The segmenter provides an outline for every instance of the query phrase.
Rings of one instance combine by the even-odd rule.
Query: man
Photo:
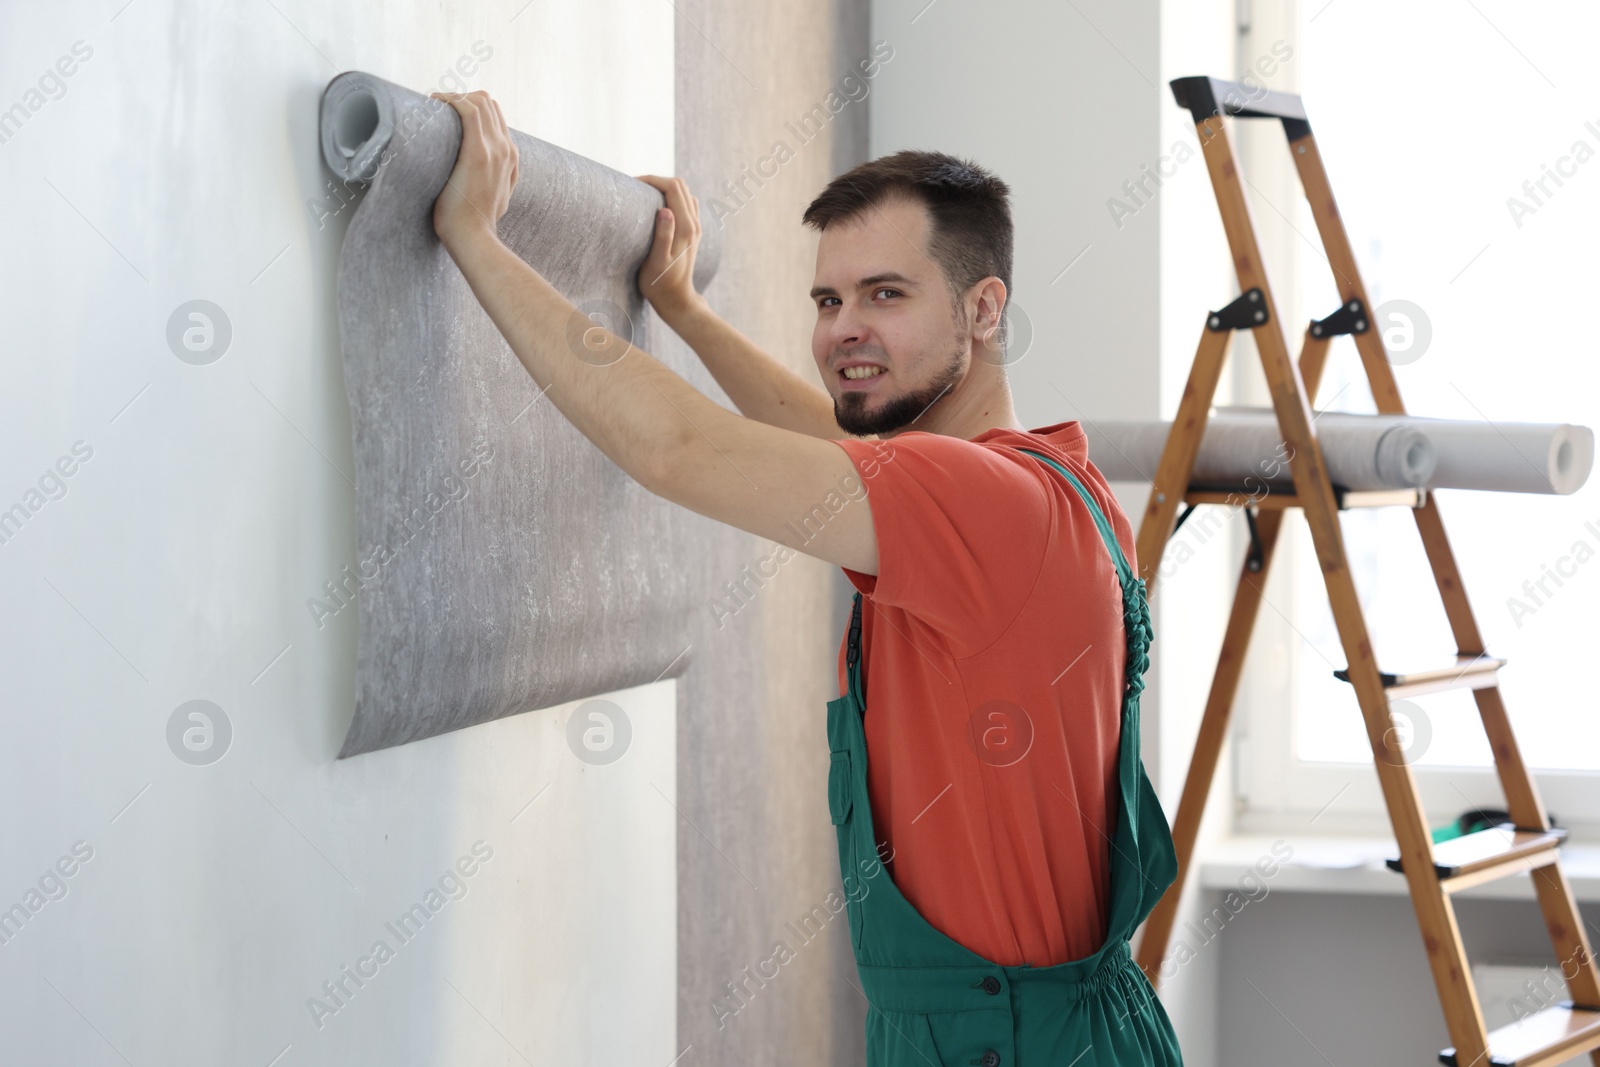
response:
[[[615,361],[574,358],[566,339],[576,308],[501,242],[494,231],[517,178],[517,155],[498,105],[483,92],[446,96],[463,119],[461,155],[435,207],[435,229],[485,308],[548,399],[627,473],[653,492],[703,514],[841,566],[858,591],[840,662],[842,696],[828,705],[830,813],[837,827],[853,947],[868,1002],[867,1063],[1036,1066],[1182,1062],[1169,1021],[1128,952],[1128,939],[1176,873],[1169,830],[1138,758],[1138,698],[1150,634],[1129,524],[1088,455],[1077,421],[1026,431],[1015,416],[998,338],[1010,286],[1013,237],[1006,184],[976,166],[939,153],[904,152],[865,164],[829,184],[802,220],[819,230],[812,348],[825,392],[790,372],[717,317],[692,287],[699,207],[681,180],[642,176],[666,197],[638,285],[667,324],[692,345],[744,416],[730,413],[638,349]],[[867,494],[801,531],[790,521],[860,479]],[[600,346],[626,344],[601,330]]]

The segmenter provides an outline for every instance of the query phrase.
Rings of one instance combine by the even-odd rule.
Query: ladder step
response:
[[[1236,506],[1247,503],[1260,510],[1275,510],[1301,507],[1291,482],[1280,487],[1265,483],[1252,486],[1223,486],[1192,484],[1185,493],[1185,502],[1192,505],[1205,504]],[[1333,489],[1337,509],[1400,506],[1419,509],[1424,505],[1427,491],[1422,489],[1349,490],[1334,484]]]
[[[1487,1067],[1553,1067],[1581,1054],[1600,1047],[1600,1011],[1574,1007],[1572,1001],[1563,1001],[1489,1033]],[[1440,1051],[1439,1060],[1450,1067],[1469,1067],[1457,1062],[1454,1047]]]
[[[1458,655],[1452,665],[1440,668],[1403,673],[1379,672],[1384,687],[1390,697],[1410,696],[1461,688],[1472,689],[1488,688],[1497,684],[1497,671],[1507,663],[1506,658],[1480,655]],[[1333,671],[1338,680],[1349,682],[1348,668]]]
[[[1433,845],[1434,869],[1444,892],[1450,893],[1557,862],[1557,850],[1568,834],[1564,827],[1545,830],[1519,830],[1509,822],[1441,842]],[[1391,858],[1385,862],[1392,871],[1404,871],[1400,858]]]

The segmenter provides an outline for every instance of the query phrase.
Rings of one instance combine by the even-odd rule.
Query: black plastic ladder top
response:
[[[1242,118],[1276,118],[1282,121],[1288,140],[1294,141],[1310,135],[1311,128],[1299,95],[1268,90],[1263,87],[1225,81],[1205,76],[1192,76],[1175,79],[1170,82],[1177,104],[1190,111],[1197,125],[1215,115],[1224,114]]]

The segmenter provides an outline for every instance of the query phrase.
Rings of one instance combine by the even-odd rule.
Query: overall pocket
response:
[[[831,751],[830,756],[830,767],[828,779],[828,799],[831,818],[834,825],[843,825],[849,816],[853,805],[850,755],[848,751]]]
[[[830,762],[827,786],[829,811],[838,842],[840,867],[853,949],[859,951],[864,917],[859,882],[860,873],[857,866],[858,828],[853,818],[854,764],[851,754],[853,740],[852,729],[859,729],[859,721],[852,722],[860,713],[852,697],[848,693],[829,702],[827,708],[827,730],[830,754]]]

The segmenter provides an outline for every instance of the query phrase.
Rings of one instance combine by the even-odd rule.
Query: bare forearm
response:
[[[870,513],[858,509],[840,513],[819,533],[801,533],[794,520],[820,506],[814,502],[837,496],[856,474],[850,457],[830,443],[734,413],[706,397],[664,364],[590,321],[485,227],[481,232],[453,232],[444,242],[484,308],[548,400],[621,468],[649,491],[693,511],[869,575],[877,573],[877,548]]]
[[[826,391],[780,363],[712,310],[703,299],[696,299],[681,310],[662,314],[666,322],[696,353],[742,414],[767,424],[818,437],[833,439],[847,436],[835,420],[832,401]]]
[[[664,463],[681,449],[685,436],[724,417],[737,419],[648,353],[619,339],[587,319],[545,279],[486,229],[453,236],[445,243],[484,308],[546,398],[616,464],[642,484],[651,489]]]
[[[434,203],[433,226],[478,299],[538,387],[574,426],[646,489],[694,511],[861,573],[876,574],[878,558],[870,507],[835,509],[832,503],[857,475],[852,458],[830,441],[740,416],[718,405],[657,360],[589,320],[499,239],[495,231],[517,185],[520,157],[499,104],[482,90],[467,94],[436,94],[454,106],[463,127],[455,168]],[[646,178],[667,193],[669,206],[657,211],[655,238],[639,283],[643,296],[681,307],[691,302],[696,207],[680,179]],[[793,516],[808,516],[820,507],[836,515],[817,533],[797,529]],[[675,237],[675,218],[692,223]]]

